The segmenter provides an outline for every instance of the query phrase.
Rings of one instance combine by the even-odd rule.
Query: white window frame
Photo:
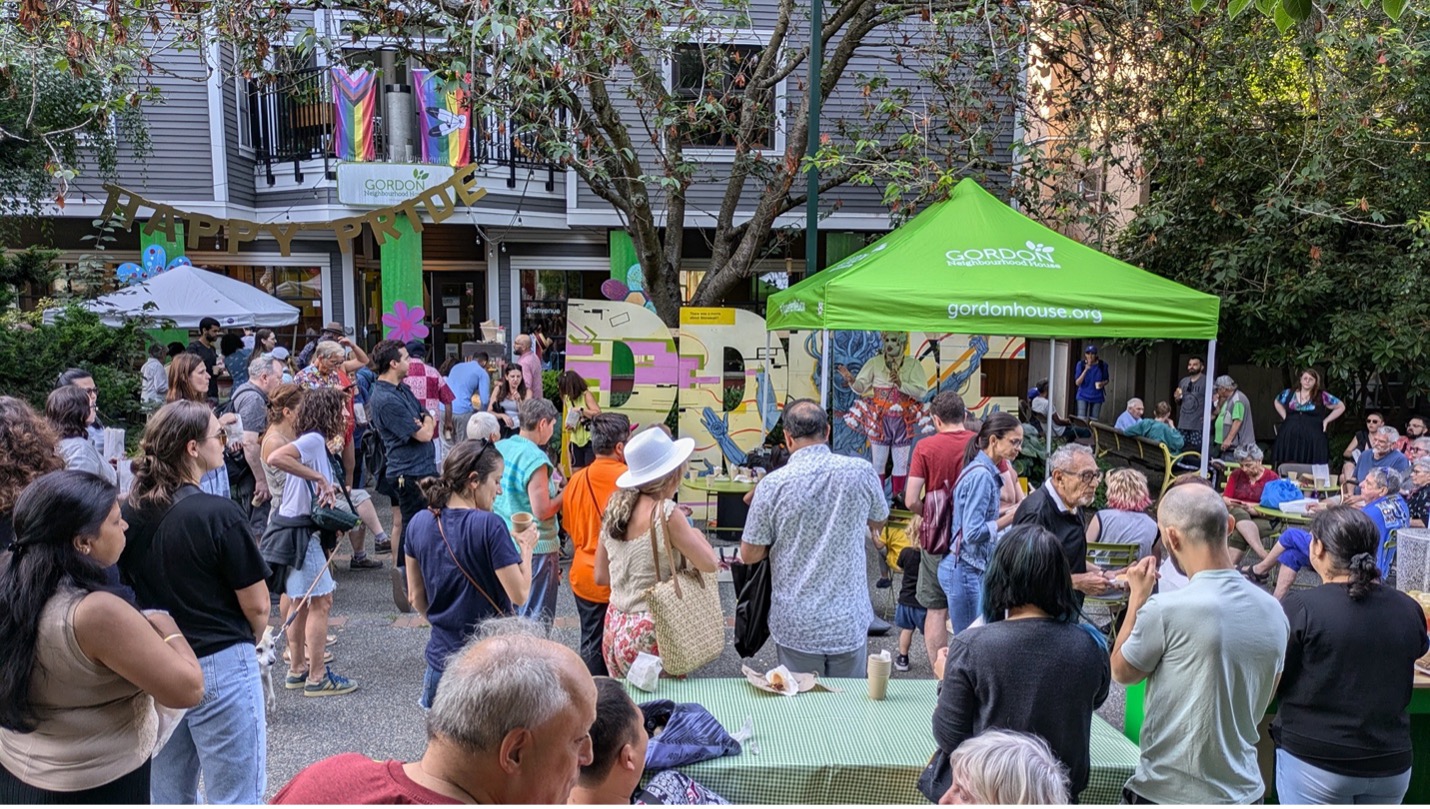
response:
[[[682,45],[743,45],[767,48],[772,31],[750,30],[727,28],[713,28],[707,37]],[[773,102],[772,145],[767,149],[751,150],[771,155],[783,154],[786,147],[787,78],[779,81],[775,86]],[[708,162],[722,162],[733,163],[735,156],[735,148],[685,145],[682,152],[688,157]],[[663,65],[663,79],[667,93],[673,93],[674,60],[666,58]],[[663,145],[666,136],[662,135]]]

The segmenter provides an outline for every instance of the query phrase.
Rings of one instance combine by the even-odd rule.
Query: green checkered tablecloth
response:
[[[702,704],[732,733],[752,717],[757,754],[747,748],[742,754],[682,767],[683,772],[736,804],[927,804],[916,783],[935,748],[931,733],[931,719],[936,703],[935,680],[891,680],[886,701],[868,700],[865,680],[823,680],[843,692],[811,691],[792,698],[760,692],[741,679],[662,679],[655,694],[629,689],[637,703],[658,699]],[[1080,803],[1121,803],[1121,789],[1138,762],[1138,748],[1096,715],[1091,734],[1092,781],[1080,797]]]

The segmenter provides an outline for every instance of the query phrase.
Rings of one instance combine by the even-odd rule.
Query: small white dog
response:
[[[276,698],[273,681],[273,669],[276,662],[275,640],[273,627],[269,626],[265,630],[263,635],[256,647],[257,660],[259,665],[261,678],[267,693],[267,709],[271,713]]]

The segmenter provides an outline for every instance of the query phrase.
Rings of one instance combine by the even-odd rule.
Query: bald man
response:
[[[1230,561],[1226,540],[1235,525],[1217,491],[1202,485],[1181,485],[1167,490],[1158,509],[1158,529],[1176,567],[1190,579],[1189,585],[1173,592],[1150,595],[1157,577],[1155,556],[1144,558],[1127,570],[1130,589],[1127,617],[1116,640],[1111,660],[1113,678],[1127,686],[1147,680],[1140,762],[1124,789],[1124,803],[1250,804],[1262,800],[1264,789],[1255,751],[1258,721],[1264,716],[1284,666],[1289,624],[1277,600],[1239,574]]]
[[[416,762],[376,761],[359,754],[343,754],[310,765],[275,795],[274,804],[390,804],[397,803],[566,804],[582,768],[592,763],[591,728],[596,719],[597,687],[578,654],[547,639],[542,626],[524,618],[491,620],[447,665],[427,719],[428,747]]]
[[[532,336],[525,334],[517,336],[514,341],[514,352],[516,356],[516,363],[522,370],[525,383],[531,396],[538,398],[543,397],[543,370],[541,360],[533,349]]]

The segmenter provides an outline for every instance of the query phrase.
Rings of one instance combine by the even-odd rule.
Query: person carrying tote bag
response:
[[[685,673],[717,657],[724,644],[724,618],[719,609],[718,589],[714,587],[718,558],[704,535],[682,517],[671,519],[678,506],[674,500],[695,442],[688,437],[675,441],[658,426],[639,433],[627,443],[625,453],[628,469],[616,482],[620,489],[609,498],[596,555],[594,578],[597,584],[611,586],[611,597],[603,633],[603,656],[613,677],[623,678],[638,654],[644,652],[662,657],[665,670],[674,674]],[[720,645],[711,657],[707,623],[719,631]]]

